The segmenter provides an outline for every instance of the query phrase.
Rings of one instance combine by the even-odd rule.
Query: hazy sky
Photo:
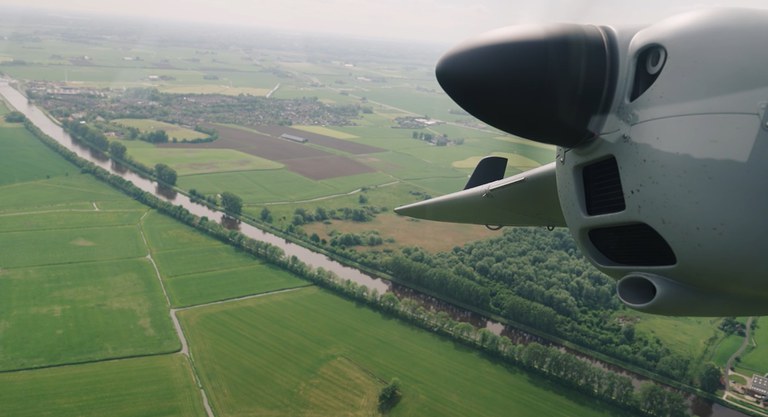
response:
[[[766,0],[707,1],[695,0],[644,0],[640,1],[602,0],[353,0],[63,0],[0,0],[0,5],[17,5],[48,9],[69,10],[213,22],[290,29],[302,29],[308,32],[326,32],[385,38],[416,39],[454,43],[474,34],[498,27],[518,23],[561,21],[607,24],[614,23],[642,23],[655,21],[665,16],[693,8],[714,5],[768,8]]]

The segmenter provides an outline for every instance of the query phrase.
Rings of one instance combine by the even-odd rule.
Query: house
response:
[[[304,143],[308,142],[308,139],[301,137],[288,134],[281,134],[280,136],[281,138],[289,140],[300,143]]]
[[[768,378],[764,376],[757,375],[753,375],[752,379],[748,387],[747,386],[747,391],[753,395],[758,398],[762,398],[768,396]]]

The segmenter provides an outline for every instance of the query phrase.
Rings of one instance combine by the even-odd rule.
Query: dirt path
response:
[[[265,203],[262,205],[269,206],[278,205],[295,204],[315,202],[320,201],[341,197],[353,195],[358,193],[363,190],[359,188],[349,192],[345,193],[336,194],[323,196],[310,199],[294,201],[290,201],[272,202]],[[370,189],[381,188],[394,185],[399,183],[402,181],[399,180],[375,186],[369,187]]]
[[[208,417],[215,417],[209,403],[208,398],[202,385],[191,357],[189,351],[187,340],[176,314],[177,309],[172,309],[169,297],[159,270],[155,261],[152,256],[152,252],[145,235],[143,224],[144,219],[152,210],[148,210],[140,219],[138,224],[140,233],[148,253],[146,257],[152,265],[154,269],[164,295],[171,319],[178,337],[182,346],[180,353],[188,358],[192,366],[193,374],[198,385],[206,412]]]
[[[143,227],[143,222],[145,218],[152,210],[148,210],[140,219],[138,224],[140,233],[148,253],[146,257],[153,267],[154,271],[162,289],[173,325],[181,345],[180,353],[188,358],[192,366],[193,375],[198,386],[203,400],[203,404],[208,417],[215,417],[209,402],[208,397],[202,385],[191,355],[189,349],[189,345],[185,334],[178,318],[177,312],[192,309],[256,298],[282,293],[300,290],[304,287],[301,287],[256,294],[191,306],[179,308],[172,308],[170,300],[160,272],[152,255],[151,248],[147,240]]]
[[[730,382],[728,377],[731,373],[731,369],[735,360],[741,355],[748,345],[751,336],[751,332],[752,324],[754,317],[749,317],[746,323],[745,336],[740,347],[729,359],[726,365],[726,371],[725,386],[726,396],[730,388]]]

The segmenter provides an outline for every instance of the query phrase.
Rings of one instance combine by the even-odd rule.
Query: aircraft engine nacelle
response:
[[[472,177],[483,178],[464,191],[396,209],[399,213],[429,219],[495,225],[568,226],[582,252],[603,272],[618,280],[617,294],[626,305],[645,312],[669,315],[723,316],[768,314],[768,112],[768,11],[739,9],[711,9],[676,16],[650,26],[630,28],[566,24],[505,28],[487,33],[457,47],[443,57],[437,67],[438,82],[461,107],[488,124],[521,137],[558,146],[554,163],[506,179],[496,171],[489,176],[486,160],[479,165]]]

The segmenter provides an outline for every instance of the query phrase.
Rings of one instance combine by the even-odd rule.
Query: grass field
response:
[[[144,133],[156,131],[165,131],[169,138],[170,139],[176,139],[179,141],[186,140],[201,139],[209,136],[204,133],[177,125],[150,119],[116,119],[111,121],[122,126],[135,128]]]
[[[743,341],[743,337],[736,335],[731,335],[721,340],[716,347],[711,360],[720,367],[725,367],[729,358],[738,350]]]
[[[25,170],[25,163],[45,173],[45,167],[57,167],[58,174],[42,179],[30,168],[28,175],[16,177],[16,183],[0,185],[0,370],[17,369],[174,351],[180,346],[172,327],[165,300],[151,264],[144,257],[148,252],[139,233],[138,221],[146,209],[89,176],[81,174],[30,135],[22,134],[5,143],[0,156],[0,178],[6,178],[11,172]],[[26,161],[17,161],[7,155],[21,155],[20,150],[29,150]],[[19,132],[16,128],[0,128],[0,138],[8,131]],[[120,211],[107,211],[113,204]]]
[[[276,170],[274,171],[263,171],[229,172],[201,175],[184,176],[179,178],[178,183],[184,189],[194,189],[207,195],[220,193],[222,191],[230,191],[241,197],[247,205],[278,201],[291,201],[315,198],[337,193],[350,191],[357,187],[344,189],[340,189],[333,186],[333,181],[323,182],[314,181],[295,173],[285,170]]]
[[[13,373],[0,373],[0,417],[99,417],[103,416],[120,417],[146,416],[161,417],[202,417],[206,415],[187,359],[179,355],[151,357]]]
[[[254,415],[287,416],[376,416],[374,405],[377,390],[393,377],[400,378],[404,397],[388,416],[497,416],[513,414],[517,416],[611,416],[605,406],[543,380],[492,362],[473,351],[429,333],[393,320],[317,289],[311,288],[288,293],[189,310],[180,312],[180,319],[188,335],[201,379],[217,416]]]
[[[30,266],[78,263],[105,260],[144,257],[147,253],[137,228],[133,225],[92,228],[33,230],[18,232],[5,232],[0,235],[0,264],[7,268],[16,268]],[[61,224],[65,224],[67,213],[62,213]]]
[[[747,368],[762,375],[768,373],[768,319],[762,318],[758,318],[758,324],[752,336],[756,346],[750,348],[742,356],[739,366],[745,368]]]
[[[3,269],[0,273],[0,370],[16,369],[174,351],[180,346],[173,330],[160,287],[149,262],[143,259],[97,262],[16,269]]]
[[[672,352],[686,358],[690,358],[692,362],[706,361],[709,356],[713,354],[713,349],[723,336],[722,332],[717,329],[720,319],[688,317],[667,317],[658,315],[646,314],[628,310],[622,310],[620,315],[630,317],[637,319],[635,326],[636,332],[652,335],[659,338],[664,346],[668,347]]]
[[[320,126],[292,126],[293,128],[303,130],[308,132],[315,133],[339,139],[355,139],[359,137],[346,133],[326,127]]]
[[[143,228],[146,232],[149,243],[165,284],[171,304],[175,307],[195,305],[232,298],[307,285],[306,281],[301,280],[293,275],[212,239],[163,216],[153,213],[144,219]]]
[[[102,204],[110,204],[120,201],[122,205],[133,203],[116,191],[104,186],[88,175],[77,174],[55,177],[38,181],[11,184],[0,187],[0,213],[20,213],[70,209],[87,210],[93,210],[93,203]],[[5,171],[0,168],[0,174]]]
[[[331,224],[315,223],[303,227],[308,234],[317,233],[319,237],[329,240],[331,231],[346,233],[358,233],[376,230],[382,237],[394,239],[394,243],[386,243],[380,246],[357,248],[362,251],[369,250],[381,251],[389,249],[393,250],[405,246],[415,246],[430,252],[450,251],[455,247],[474,241],[498,236],[498,232],[491,231],[481,225],[462,225],[406,218],[392,213],[378,215],[375,220],[366,223],[333,221]]]
[[[283,164],[230,149],[199,149],[177,148],[161,148],[137,141],[121,141],[127,146],[129,155],[136,160],[148,166],[153,166],[158,163],[164,163],[175,169],[180,176],[189,175],[235,171],[272,170],[283,168]]]
[[[73,174],[77,172],[76,168],[61,158],[46,152],[43,145],[36,139],[21,125],[7,124],[0,128],[0,166],[3,174],[0,178],[0,188],[4,185],[43,179],[66,174]]]
[[[132,224],[137,224],[143,214],[141,210],[106,211],[95,211],[92,206],[82,211],[69,213],[58,211],[29,214],[20,213],[6,214],[0,214],[0,232],[25,231],[33,230],[42,231],[49,229],[71,229],[116,227]]]

